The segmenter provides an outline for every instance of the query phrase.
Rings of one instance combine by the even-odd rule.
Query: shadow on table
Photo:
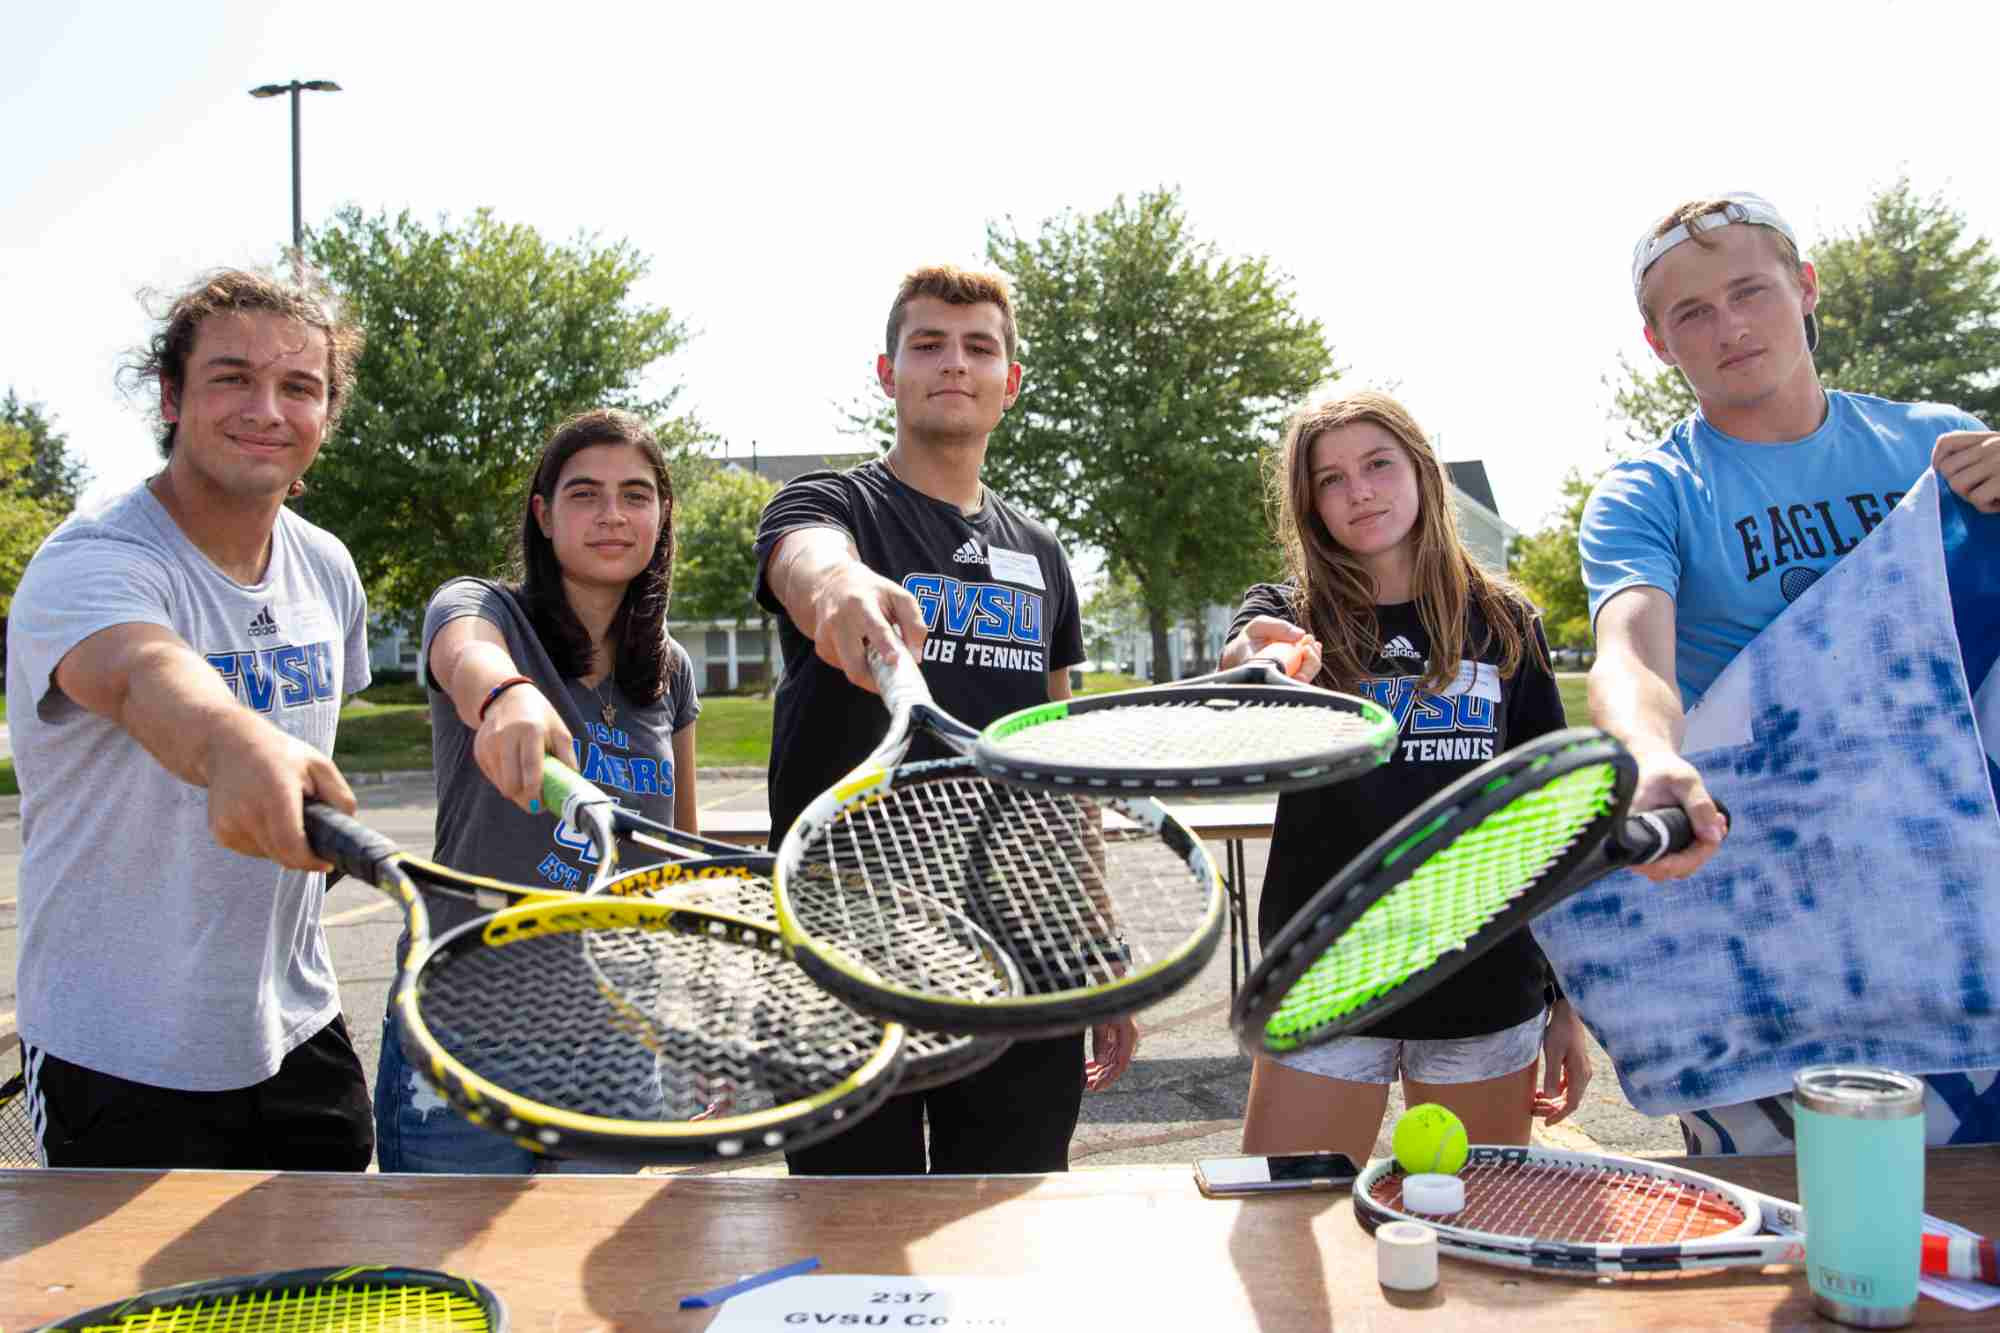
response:
[[[52,1175],[74,1179],[74,1188],[65,1188],[57,1198],[38,1190],[32,1211],[14,1198],[8,1173],[0,1173],[0,1261],[15,1259],[91,1226],[115,1213],[158,1181],[152,1173],[127,1171],[66,1170],[49,1173],[33,1167],[32,1180],[44,1181]],[[21,1228],[20,1219],[32,1215],[38,1225],[32,1235]]]
[[[307,1194],[297,1188],[298,1177],[266,1177],[222,1203],[145,1261],[143,1287],[278,1269],[363,1263],[392,1263],[457,1272],[465,1266],[454,1257],[476,1244],[508,1211],[523,1192],[534,1189],[536,1177],[450,1177],[456,1188],[441,1196],[437,1191],[441,1177],[330,1173],[311,1177],[315,1187]],[[467,1271],[465,1275],[493,1284],[493,1275]],[[281,1178],[293,1182],[288,1189],[278,1187]]]

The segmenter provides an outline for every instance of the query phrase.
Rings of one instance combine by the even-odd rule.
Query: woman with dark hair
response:
[[[637,416],[607,408],[573,417],[553,433],[536,467],[520,529],[518,583],[457,577],[435,593],[425,616],[422,656],[430,699],[437,801],[434,856],[455,868],[510,882],[577,891],[588,881],[593,856],[586,842],[538,806],[543,756],[556,755],[627,806],[691,832],[697,831],[694,759],[697,703],[690,660],[666,632],[673,554],[671,485],[662,448]],[[379,1164],[383,1171],[454,1171],[519,1174],[532,1170],[536,1157],[499,1134],[465,1123],[404,1063],[390,1020],[385,1026],[375,1094]],[[477,909],[433,902],[432,927],[439,933],[477,915]]]
[[[1259,910],[1259,935],[1266,944],[1325,881],[1425,798],[1507,749],[1564,725],[1563,708],[1535,609],[1505,578],[1476,561],[1461,537],[1437,455],[1408,411],[1386,394],[1366,390],[1311,405],[1294,416],[1280,445],[1270,496],[1289,578],[1248,589],[1220,661],[1232,666],[1270,643],[1308,641],[1301,675],[1327,687],[1373,697],[1405,724],[1390,762],[1354,781],[1281,797]],[[1335,1149],[1361,1163],[1373,1155],[1391,1084],[1401,1079],[1407,1103],[1440,1102],[1462,1118],[1472,1142],[1526,1144],[1535,1114],[1553,1124],[1574,1109],[1590,1077],[1579,1019],[1557,994],[1531,934],[1521,930],[1441,988],[1367,1030],[1293,1055],[1255,1061],[1246,1116],[1243,1151],[1252,1155]]]

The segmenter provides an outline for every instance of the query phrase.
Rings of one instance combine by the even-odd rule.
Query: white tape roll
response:
[[[1438,1173],[1406,1175],[1403,1184],[1403,1209],[1407,1212],[1431,1216],[1445,1216],[1461,1212],[1465,1205],[1464,1181],[1458,1176]]]
[[[1378,1280],[1382,1286],[1396,1290],[1423,1291],[1436,1285],[1438,1278],[1437,1233],[1430,1228],[1415,1222],[1386,1222],[1375,1231],[1378,1265]]]

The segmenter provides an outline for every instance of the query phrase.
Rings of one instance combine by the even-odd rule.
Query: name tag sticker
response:
[[[1038,561],[1030,554],[1011,550],[994,545],[988,548],[988,564],[994,578],[1045,591],[1046,587]]]
[[[1074,1330],[1096,1332],[1117,1326],[1116,1311],[1087,1294],[1041,1278],[1013,1278],[946,1275],[929,1277],[812,1274],[792,1277],[731,1297],[708,1327],[718,1333],[750,1333],[816,1327],[882,1327],[1021,1331]]]
[[[334,624],[332,613],[324,603],[316,601],[271,604],[269,610],[282,635],[293,641],[301,642],[329,636],[333,632]]]
[[[1457,676],[1444,692],[1448,696],[1463,695],[1467,694],[1497,702],[1501,699],[1501,689],[1497,669],[1493,664],[1462,660]]]

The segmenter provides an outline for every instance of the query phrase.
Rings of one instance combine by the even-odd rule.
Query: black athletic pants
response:
[[[792,1175],[988,1174],[1058,1172],[1068,1170],[1068,1148],[1080,1114],[1084,1058],[1083,1034],[1055,1039],[1015,1043],[994,1063],[952,1084],[892,1098],[858,1125],[814,1146],[786,1154]],[[927,1163],[924,1130],[926,1113],[930,1124],[930,1149]]]
[[[214,1092],[175,1090],[134,1082],[67,1062],[45,1051],[23,1045],[29,1109],[49,1167],[363,1171],[374,1149],[372,1110],[362,1069],[341,1015],[319,1032],[288,1054],[273,1077],[246,1088]]]

